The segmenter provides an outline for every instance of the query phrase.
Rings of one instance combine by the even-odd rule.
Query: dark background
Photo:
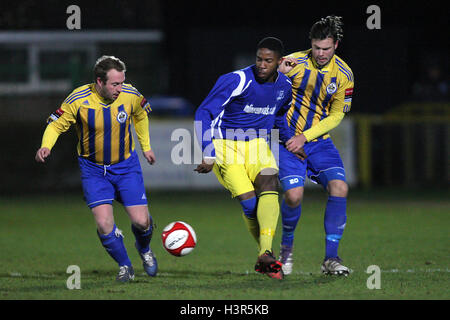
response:
[[[102,30],[160,30],[163,34],[163,40],[155,50],[140,46],[134,46],[126,49],[128,56],[146,49],[143,61],[125,60],[128,66],[127,79],[135,77],[134,85],[149,96],[157,95],[182,97],[191,103],[190,118],[220,75],[238,69],[236,61],[239,56],[249,58],[249,65],[254,57],[256,44],[265,36],[276,36],[284,42],[286,54],[310,48],[309,30],[313,23],[328,15],[334,14],[344,17],[344,38],[336,52],[353,70],[355,82],[351,117],[371,115],[384,116],[394,113],[401,117],[414,118],[407,126],[394,122],[372,127],[371,150],[373,157],[371,169],[373,185],[434,186],[449,188],[449,127],[450,107],[448,95],[448,72],[449,42],[448,11],[443,1],[412,2],[402,1],[360,1],[354,2],[330,1],[137,1],[47,1],[25,0],[0,3],[0,31],[54,31],[75,32]],[[43,166],[34,162],[34,154],[39,146],[49,111],[57,108],[68,92],[43,98],[38,95],[22,96],[18,102],[5,95],[0,98],[0,138],[3,149],[0,156],[1,180],[0,190],[3,194],[30,191],[56,191],[72,187],[79,191],[79,181],[75,151],[76,138],[73,133],[60,137],[48,164]],[[77,4],[81,9],[81,30],[66,30],[67,6]],[[365,24],[370,15],[366,13],[367,7],[374,4],[381,8],[381,30],[369,30]],[[111,44],[102,46],[102,52],[115,49]],[[431,122],[416,122],[426,116],[433,117]],[[410,145],[409,154],[405,155],[405,140]],[[418,108],[401,108],[409,104],[418,104]],[[8,69],[8,61],[3,60],[2,70]],[[20,77],[16,73],[10,72],[8,77]],[[356,138],[362,133],[359,127]],[[431,160],[425,161],[428,152]],[[26,57],[12,57],[20,60]],[[81,82],[91,81],[89,77]]]
[[[369,113],[382,113],[405,101],[427,98],[413,91],[414,84],[427,80],[427,70],[437,66],[441,71],[439,77],[448,81],[448,13],[442,1],[415,2],[403,1],[359,1],[350,3],[338,1],[137,1],[38,1],[30,0],[1,4],[0,29],[5,30],[65,30],[67,16],[66,9],[70,4],[79,4],[82,14],[82,30],[109,29],[160,29],[164,34],[162,63],[168,64],[169,85],[163,94],[187,97],[195,106],[201,102],[219,75],[233,70],[233,55],[238,51],[252,54],[258,41],[266,36],[276,36],[283,40],[287,53],[309,48],[308,32],[312,24],[322,17],[332,14],[344,16],[344,38],[336,53],[351,66],[355,77],[354,112]],[[369,16],[366,12],[367,6],[377,4],[381,10],[381,30],[370,30],[365,26]]]

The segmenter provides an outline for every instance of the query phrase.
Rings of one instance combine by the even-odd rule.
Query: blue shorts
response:
[[[102,204],[112,204],[114,199],[120,202],[125,206],[146,205],[147,201],[146,192],[143,179],[142,172],[137,153],[133,151],[132,155],[127,159],[119,163],[107,166],[96,164],[82,157],[78,158],[81,176],[84,198],[88,206],[92,208]]]
[[[284,191],[297,187],[304,187],[305,178],[306,174],[310,180],[321,185],[326,188],[330,180],[342,180],[346,182],[344,166],[338,151],[334,145],[331,139],[328,139],[311,142],[305,144],[304,149],[307,157],[304,161],[297,158],[294,154],[290,152],[281,144],[279,146],[279,178]]]

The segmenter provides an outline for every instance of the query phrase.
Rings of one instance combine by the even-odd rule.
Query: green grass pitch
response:
[[[144,274],[140,259],[134,247],[134,239],[126,213],[119,204],[115,204],[116,225],[124,232],[124,240],[136,273],[135,282],[122,284],[115,282],[117,267],[101,246],[96,234],[94,222],[80,195],[20,196],[10,199],[0,198],[0,244],[1,250],[0,299],[83,299],[246,300],[354,299],[449,299],[450,259],[449,233],[450,221],[450,201],[444,192],[436,193],[385,191],[352,191],[349,197],[347,226],[340,247],[340,255],[353,271],[348,278],[323,276],[320,272],[324,251],[323,214],[327,195],[311,190],[306,190],[302,216],[296,232],[294,255],[295,261],[293,274],[280,281],[255,273],[253,269],[256,258],[256,245],[243,224],[239,203],[224,192],[149,192],[150,209],[156,223],[152,246],[159,262],[159,275],[153,279]],[[161,232],[165,225],[176,220],[186,221],[196,229],[198,240],[197,248],[188,256],[177,258],[165,253],[161,243]],[[78,265],[81,272],[81,290],[68,290],[66,283],[71,274],[66,272],[69,265]],[[366,272],[370,265],[377,265],[381,269],[379,289],[369,289],[366,285],[371,274]],[[278,253],[281,233],[280,220],[273,247]]]

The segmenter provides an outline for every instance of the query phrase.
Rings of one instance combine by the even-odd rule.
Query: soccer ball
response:
[[[169,224],[163,229],[162,236],[162,243],[167,252],[177,257],[186,255],[193,251],[196,245],[197,240],[195,231],[190,225],[184,222],[180,221],[176,221]]]

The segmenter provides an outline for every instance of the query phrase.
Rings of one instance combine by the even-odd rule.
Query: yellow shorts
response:
[[[276,174],[278,171],[276,161],[265,139],[261,138],[257,138],[249,141],[239,141],[220,139],[213,140],[216,154],[216,161],[213,170],[220,183],[235,197],[254,190],[254,182],[258,174]]]

